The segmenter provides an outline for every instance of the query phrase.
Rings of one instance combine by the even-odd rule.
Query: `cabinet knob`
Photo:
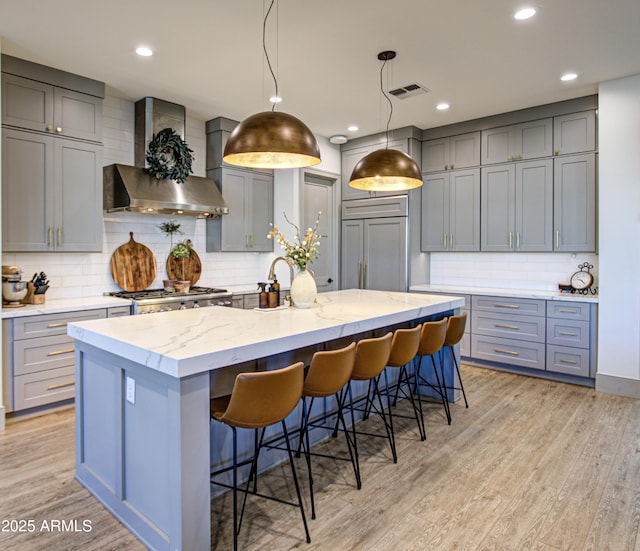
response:
[[[452,163],[450,166],[451,171],[452,170],[454,169],[454,165]]]
[[[56,127],[56,131],[57,133],[61,133],[62,132],[62,128],[60,127]]]
[[[509,162],[510,161],[514,160],[513,156],[511,155],[509,155],[508,158]]]
[[[47,131],[51,131],[53,130],[53,126],[51,125],[47,125],[46,128]]]
[[[559,155],[560,151],[559,149],[556,149],[554,152],[555,155]]]
[[[445,164],[444,167],[445,170],[448,170],[449,167],[448,164]]]

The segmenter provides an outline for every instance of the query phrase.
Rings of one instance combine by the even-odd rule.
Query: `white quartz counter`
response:
[[[2,307],[2,319],[16,318],[46,314],[50,314],[115,307],[130,306],[132,301],[108,296],[94,296],[90,297],[66,299],[47,300],[44,304],[33,305],[29,304],[22,307],[12,308]]]
[[[121,356],[152,369],[180,378],[334,339],[462,307],[465,301],[461,298],[413,293],[400,293],[352,289],[319,294],[317,303],[310,309],[295,308],[261,311],[217,307],[168,312],[159,315],[122,317],[74,323],[68,325],[68,334],[82,342]]]
[[[410,287],[410,291],[428,293],[433,292],[442,293],[461,294],[510,297],[566,301],[574,301],[596,303],[598,302],[598,296],[591,294],[587,295],[564,293],[557,291],[549,291],[518,289],[464,286],[435,285],[426,284],[421,285],[414,285]]]

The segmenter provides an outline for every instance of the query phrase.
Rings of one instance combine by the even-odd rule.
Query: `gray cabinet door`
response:
[[[591,110],[572,114],[554,117],[554,155],[562,155],[580,153],[590,151],[594,151],[596,147],[596,118],[595,111]]]
[[[3,128],[2,133],[2,239],[4,252],[37,252],[51,250],[53,240],[50,231],[53,227],[54,189],[54,158],[53,137],[11,129]]]
[[[596,190],[595,153],[554,158],[554,250],[572,252],[593,252],[596,248],[596,230],[595,226],[596,214],[595,206],[596,202]]]
[[[2,73],[2,124],[43,132],[47,131],[47,126],[53,126],[53,86],[43,83],[9,74]]]
[[[481,131],[481,158],[482,164],[493,164],[506,162],[512,160],[515,147],[515,136],[512,127],[507,126]]]
[[[485,251],[500,252],[512,251],[514,246],[515,212],[515,165],[511,163],[492,167],[483,167],[481,171],[481,250]]]
[[[480,169],[471,169],[469,170],[456,170],[449,173],[449,250],[463,252],[480,251]]]
[[[450,138],[449,137],[431,140],[423,142],[422,147],[422,168],[423,172],[435,172],[449,169],[449,154]]]
[[[245,219],[247,211],[246,198],[249,173],[238,170],[223,168],[221,179],[221,190],[229,209],[228,214],[212,220],[207,220],[207,225],[213,223],[220,226],[221,233],[220,237],[221,241],[215,249],[209,249],[208,245],[206,250],[231,251],[246,251],[248,243],[247,239]]]
[[[361,283],[363,267],[364,220],[344,220],[342,224],[341,270],[341,289],[361,288]]]
[[[439,252],[447,250],[449,227],[449,172],[439,172],[441,173],[427,174],[423,175],[424,184],[422,190],[421,229],[421,250],[427,252]]]
[[[369,289],[404,292],[407,290],[407,217],[402,217],[392,218],[366,219],[364,223],[364,253],[363,257],[365,270],[363,274],[363,287]]]
[[[553,152],[553,119],[547,118],[520,124],[515,126],[515,144],[514,157],[518,160],[524,160],[551,156]]]
[[[480,132],[473,132],[439,139],[424,141],[422,147],[422,156],[423,172],[429,172],[467,168],[480,165]]]
[[[53,223],[55,247],[55,251],[80,252],[102,252],[102,145],[57,138],[53,140],[55,148],[55,174],[54,219]]]
[[[268,233],[271,229],[269,225],[273,220],[274,188],[274,179],[273,175],[257,173],[252,172],[248,191],[250,198],[248,202],[247,221],[247,232],[249,235],[249,249],[253,252],[269,252],[273,251],[273,240],[267,238]]]
[[[552,237],[553,181],[553,163],[552,159],[535,160],[516,164],[515,221],[516,219],[514,250],[525,252],[537,252],[552,251],[553,246]]]
[[[75,91],[54,87],[54,132],[63,136],[98,142],[102,142],[102,99]]]

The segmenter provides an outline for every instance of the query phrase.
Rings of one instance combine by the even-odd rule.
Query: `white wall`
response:
[[[598,374],[639,382],[640,377],[640,75],[603,83],[599,87],[599,216],[600,280]],[[640,385],[630,383],[637,391]],[[595,386],[599,389],[599,378]]]
[[[23,269],[25,278],[30,278],[34,272],[45,271],[52,283],[46,298],[54,299],[101,295],[104,291],[119,291],[110,274],[109,264],[112,253],[120,245],[129,240],[129,232],[133,230],[135,240],[149,247],[157,259],[157,274],[152,287],[161,287],[166,274],[165,265],[170,248],[169,241],[157,226],[170,218],[165,216],[127,213],[104,214],[103,253],[6,253],[2,263],[16,264]],[[266,279],[271,260],[282,252],[276,246],[273,253],[206,253],[205,232],[205,220],[188,217],[176,217],[184,234],[177,239],[190,238],[204,266],[198,286],[223,286],[242,284],[253,284]],[[111,96],[108,87],[103,109],[104,166],[115,163],[134,164],[134,102]],[[282,215],[283,210],[294,222],[299,220],[299,170],[281,170],[275,174],[275,193],[274,222],[285,228],[286,224]],[[205,122],[193,119],[187,113],[185,140],[194,152],[194,175],[206,176],[206,137]],[[339,148],[318,137],[323,162],[317,168],[330,172],[340,172],[340,155]],[[282,264],[278,269],[278,276],[284,286],[289,283],[289,272]]]

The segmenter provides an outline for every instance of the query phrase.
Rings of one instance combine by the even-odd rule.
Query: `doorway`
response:
[[[338,227],[336,197],[336,183],[339,176],[312,170],[304,170],[302,178],[301,200],[302,224],[301,229],[303,233],[308,227],[313,227],[320,211],[318,231],[320,238],[319,257],[312,263],[310,268],[314,274],[318,292],[338,290]]]

